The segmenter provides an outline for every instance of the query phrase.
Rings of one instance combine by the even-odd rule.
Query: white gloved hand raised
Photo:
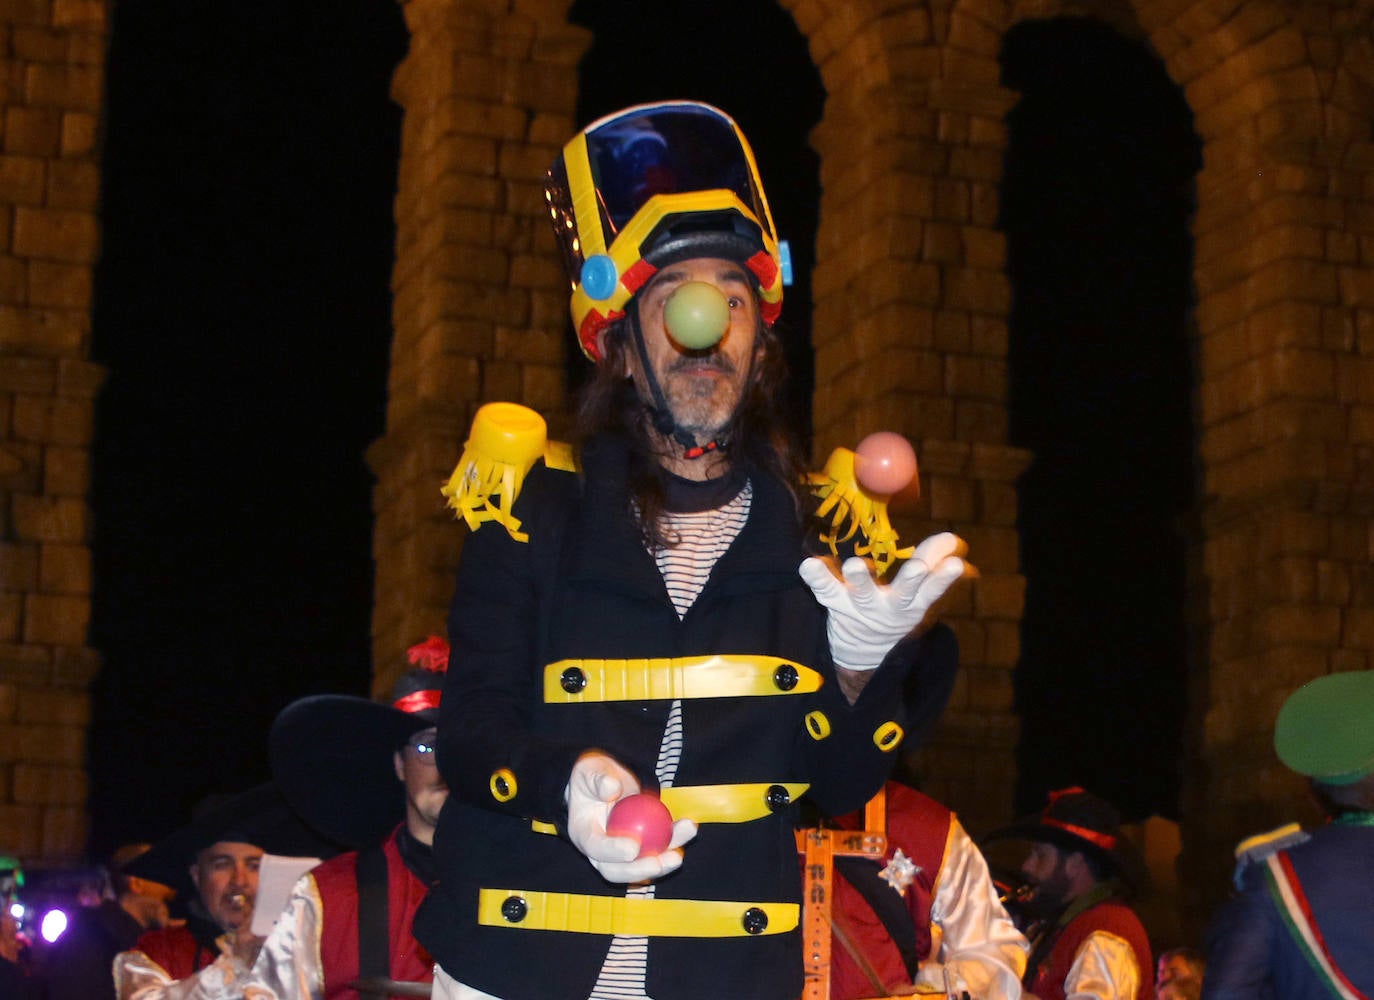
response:
[[[870,671],[877,668],[895,644],[919,626],[932,605],[963,575],[974,572],[962,557],[968,548],[960,537],[946,531],[927,538],[916,547],[912,556],[901,565],[889,585],[877,582],[868,563],[856,556],[846,560],[841,568],[843,579],[836,578],[827,561],[814,557],[803,561],[798,572],[820,603],[828,609],[827,626],[832,656],[837,666],[854,671]]]
[[[621,798],[638,793],[640,788],[636,777],[609,755],[595,751],[583,753],[574,765],[565,793],[568,810],[568,836],[572,843],[607,881],[618,883],[633,883],[655,879],[677,869],[683,862],[682,846],[697,834],[697,825],[689,819],[675,820],[669,849],[657,855],[636,858],[640,845],[632,838],[610,836],[606,831],[607,818],[613,805]]]

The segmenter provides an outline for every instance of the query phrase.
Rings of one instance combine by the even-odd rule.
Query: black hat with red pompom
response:
[[[436,725],[449,650],[446,640],[433,636],[407,651],[412,667],[395,683],[389,704],[344,694],[311,696],[289,704],[276,718],[268,740],[272,775],[289,803],[307,823],[331,839],[357,849],[383,840],[405,817],[404,788],[394,772],[393,757],[413,735]]]
[[[986,836],[981,843],[1012,839],[1051,844],[1065,853],[1079,852],[1097,859],[1137,894],[1145,894],[1150,884],[1148,869],[1140,852],[1122,832],[1120,814],[1111,803],[1078,786],[1049,792],[1046,805],[1039,813],[1024,817]]]

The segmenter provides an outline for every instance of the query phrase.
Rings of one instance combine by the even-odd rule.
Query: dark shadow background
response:
[[[207,9],[177,0],[143,0],[114,6],[104,168],[104,252],[96,274],[94,357],[111,372],[98,405],[94,479],[96,588],[91,639],[105,661],[95,687],[91,752],[93,851],[168,832],[207,791],[242,788],[266,777],[265,733],[279,707],[308,692],[367,693],[371,599],[371,481],[362,452],[383,431],[400,113],[387,94],[407,41],[399,4],[386,0],[334,0],[325,16],[301,3],[253,1]],[[1005,84],[1025,94],[1011,117],[1003,218],[1016,297],[1012,321],[1013,435],[1040,456],[1021,487],[1023,554],[1030,583],[1017,696],[1026,731],[1020,752],[1022,808],[1053,786],[1080,782],[1119,799],[1131,813],[1175,808],[1182,669],[1181,551],[1173,525],[1193,499],[1186,316],[1191,260],[1186,225],[1198,152],[1185,107],[1155,60],[1098,25],[1067,21],[1019,26],[1006,40]],[[821,112],[824,92],[795,23],[772,1],[663,0],[650,18],[628,0],[575,0],[570,19],[597,32],[584,64],[579,122],[638,101],[688,97],[715,103],[735,116],[754,144],[780,234],[790,239],[799,282],[787,291],[786,323],[798,426],[809,427],[812,370],[809,279],[819,201],[816,158],[806,141]]]
[[[370,481],[362,450],[382,432],[389,345],[389,282],[394,240],[391,213],[399,146],[399,109],[388,100],[389,79],[406,48],[400,5],[382,0],[332,0],[326,12],[308,4],[257,0],[210,6],[178,0],[140,0],[114,5],[105,130],[102,258],[97,268],[93,355],[110,373],[98,403],[93,485],[95,586],[91,640],[105,660],[95,686],[90,759],[92,839],[97,854],[122,841],[160,835],[185,819],[192,804],[210,790],[242,788],[266,776],[266,727],[281,706],[307,692],[367,693],[371,593]]]
[[[1112,800],[1130,817],[1177,816],[1186,684],[1183,515],[1195,505],[1190,309],[1192,301],[1190,220],[1201,153],[1189,110],[1157,57],[1097,21],[1062,19],[1019,23],[1003,40],[1003,84],[1023,95],[1011,113],[1001,206],[1013,292],[1009,352],[1012,443],[1033,450],[1036,457],[1019,484],[1019,533],[1027,588],[1015,701],[1023,725],[1018,757],[1017,812],[1036,810],[1049,790],[1078,784]]]

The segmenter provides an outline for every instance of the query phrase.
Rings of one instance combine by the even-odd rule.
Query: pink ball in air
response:
[[[639,858],[659,854],[668,849],[672,836],[673,816],[655,793],[642,792],[624,798],[615,803],[609,814],[606,827],[609,835],[620,837],[627,837],[638,841],[640,845]]]
[[[880,431],[869,435],[862,440],[855,451],[855,473],[860,486],[869,493],[882,496],[890,496],[902,490],[910,483],[916,472],[917,462],[914,450],[909,442],[902,435],[888,431]]]

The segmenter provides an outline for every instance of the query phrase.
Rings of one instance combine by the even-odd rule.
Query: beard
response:
[[[743,396],[745,378],[727,357],[714,355],[708,358],[685,357],[677,360],[667,367],[659,379],[670,412],[677,426],[700,440],[718,438],[732,423]],[[720,374],[703,374],[703,369]]]
[[[1045,879],[1035,884],[1034,893],[1029,899],[1020,904],[1022,910],[1033,920],[1044,920],[1058,915],[1068,903],[1069,889],[1067,876],[1059,866]]]

